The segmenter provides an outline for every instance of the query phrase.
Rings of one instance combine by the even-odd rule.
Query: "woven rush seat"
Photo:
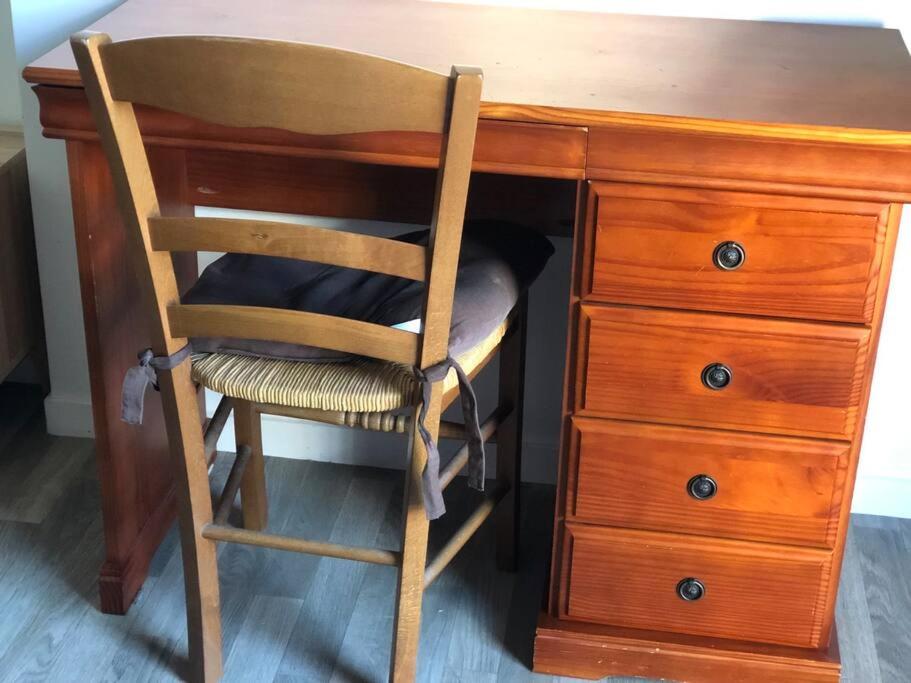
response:
[[[286,360],[257,356],[223,353],[193,354],[192,361],[192,375],[194,380],[212,390],[228,396],[258,403],[331,411],[365,413],[384,412],[417,405],[420,395],[418,382],[409,366],[366,358],[337,362],[314,362]],[[493,352],[506,333],[508,323],[504,321],[479,343],[455,359],[469,375]],[[443,391],[447,392],[457,386],[456,372],[452,369],[443,382]]]

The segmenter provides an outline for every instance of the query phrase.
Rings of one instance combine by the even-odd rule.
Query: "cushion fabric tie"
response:
[[[151,384],[155,390],[159,390],[156,370],[171,370],[190,357],[192,347],[188,344],[170,356],[155,356],[151,348],[147,348],[138,354],[139,363],[128,370],[123,380],[122,395],[121,418],[126,423],[136,425],[141,424],[143,419],[144,398],[148,385]]]
[[[422,371],[415,367],[415,374],[421,385],[422,405],[419,414],[417,428],[426,450],[427,460],[422,475],[424,504],[428,519],[437,519],[445,513],[445,509],[439,475],[440,465],[440,457],[437,445],[424,424],[431,397],[433,383],[444,380],[451,368],[455,369],[458,378],[460,399],[469,451],[468,466],[468,486],[483,492],[485,481],[485,459],[484,444],[481,432],[477,406],[477,398],[467,375],[459,364],[450,356],[446,359]]]

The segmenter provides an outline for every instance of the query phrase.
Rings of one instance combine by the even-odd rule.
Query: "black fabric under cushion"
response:
[[[285,258],[258,255],[228,254],[209,265],[182,301],[189,304],[230,304],[298,310],[339,316],[390,326],[420,318],[424,284],[393,276]],[[525,227],[498,221],[470,221],[465,225],[458,269],[449,344],[450,355],[457,356],[478,344],[503,322],[521,295],[537,277],[554,251],[548,239]],[[197,338],[191,340],[195,352],[228,352],[296,360],[323,361],[348,359],[349,355],[331,350],[279,342],[225,338]],[[427,245],[429,231],[424,229],[393,238],[405,242]]]

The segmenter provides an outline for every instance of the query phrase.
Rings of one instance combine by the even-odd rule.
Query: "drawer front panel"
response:
[[[826,547],[833,547],[837,528],[841,488],[849,450],[849,443],[754,435],[591,419],[574,418],[572,437],[577,459],[569,494],[567,514],[583,521],[617,526]]]
[[[871,321],[885,234],[882,204],[765,196],[742,193],[616,185],[600,183],[592,187],[597,197],[596,230],[588,298],[611,302],[860,323]],[[716,263],[716,249],[732,242],[737,251],[727,252],[732,261]]]
[[[819,646],[831,557],[829,552],[664,534],[568,524],[565,530],[571,546],[568,587],[564,603],[566,618],[632,628],[664,631],[808,647]],[[695,579],[702,588],[701,597],[684,601],[678,590],[692,597],[701,595],[688,579]]]
[[[583,305],[580,314],[582,348],[582,386],[577,393],[577,411],[587,415],[849,440],[856,425],[870,330],[854,327],[751,319],[695,313],[671,312],[619,307]],[[705,376],[720,386],[717,372],[728,373],[728,383],[718,390],[707,387]]]

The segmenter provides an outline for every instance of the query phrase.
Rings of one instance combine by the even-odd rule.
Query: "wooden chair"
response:
[[[380,58],[305,44],[213,37],[150,38],[112,43],[104,34],[82,33],[72,36],[72,46],[111,171],[153,322],[150,344],[155,356],[178,358],[189,337],[231,336],[317,346],[425,369],[447,359],[450,318],[478,114],[482,77],[478,69],[455,67],[449,77]],[[504,569],[515,566],[524,342],[524,303],[519,303],[501,343],[500,405],[481,427],[485,436],[497,435],[497,486],[429,565],[426,561],[428,525],[420,488],[428,450],[416,435],[419,400],[402,417],[300,409],[225,398],[203,435],[190,362],[180,362],[158,373],[175,470],[186,590],[190,658],[194,680],[219,680],[222,662],[216,543],[228,541],[394,566],[398,573],[390,680],[409,681],[414,679],[423,592],[501,500],[497,514],[498,560]],[[226,126],[276,128],[314,136],[375,131],[422,131],[441,135],[441,160],[428,247],[349,233],[251,220],[162,217],[132,104],[150,105]],[[267,510],[260,426],[261,413],[276,413],[368,428],[405,430],[410,437],[400,549],[358,548],[265,534]],[[181,304],[170,251],[225,251],[290,257],[395,275],[426,283],[421,335],[360,321],[303,312],[238,306]],[[212,506],[205,445],[213,446],[233,404],[239,451],[217,506]],[[465,435],[462,426],[440,422],[441,412],[458,394],[433,383],[424,423],[433,438]],[[469,458],[464,447],[440,474],[443,487],[449,484]],[[240,489],[244,528],[234,528],[225,521]],[[466,370],[476,373],[493,356],[490,352]]]

